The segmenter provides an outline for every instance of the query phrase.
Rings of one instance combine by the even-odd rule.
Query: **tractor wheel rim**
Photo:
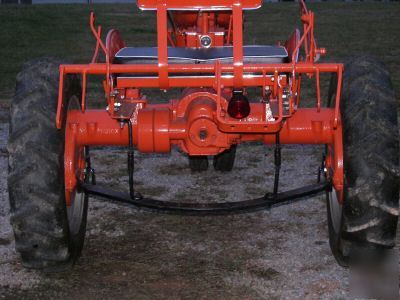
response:
[[[69,228],[71,235],[75,235],[79,233],[81,226],[84,208],[85,198],[85,193],[78,193],[78,191],[75,195],[75,199],[72,201],[71,205],[67,207],[67,212]]]
[[[342,213],[342,206],[339,202],[338,200],[337,191],[333,189],[332,190],[332,191],[328,193],[329,202],[330,214],[333,228],[336,233],[339,233],[341,225]]]

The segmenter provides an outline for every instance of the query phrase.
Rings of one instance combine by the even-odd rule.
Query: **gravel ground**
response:
[[[8,126],[3,111],[0,115],[0,182],[0,298],[74,298],[78,299],[99,298],[165,298],[259,299],[282,298],[343,298],[347,296],[348,282],[348,272],[338,266],[331,255],[328,243],[325,205],[323,196],[314,197],[298,203],[265,211],[243,215],[211,217],[186,217],[151,213],[91,198],[86,243],[81,258],[73,270],[60,274],[43,274],[23,269],[16,254],[8,214],[8,198],[6,185],[7,169],[7,158],[6,145]],[[135,177],[137,188],[145,194],[169,199],[191,201],[220,201],[225,199],[238,200],[261,195],[272,186],[272,151],[256,144],[238,146],[237,160],[233,173],[220,174],[210,170],[202,174],[192,175],[188,169],[186,157],[176,150],[169,155],[136,155],[136,170]],[[283,151],[282,190],[310,183],[316,178],[316,170],[319,164],[321,148],[307,146],[284,146]],[[99,182],[121,189],[126,188],[126,152],[122,149],[105,148],[92,150]]]

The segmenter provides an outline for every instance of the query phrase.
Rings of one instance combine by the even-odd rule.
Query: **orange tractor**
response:
[[[174,213],[199,215],[247,212],[289,203],[317,193],[326,193],[330,242],[334,256],[341,265],[347,265],[355,248],[387,249],[394,246],[398,213],[399,178],[398,141],[396,102],[388,73],[381,63],[370,57],[358,55],[347,65],[336,63],[316,63],[327,51],[317,46],[314,34],[315,15],[300,1],[302,30],[296,29],[285,42],[274,45],[243,45],[243,11],[260,8],[262,0],[138,0],[139,9],[157,11],[157,47],[127,47],[118,30],[110,30],[104,42],[101,36],[101,27],[96,27],[94,13],[90,17],[90,28],[97,42],[92,61],[88,64],[61,64],[55,59],[39,59],[25,65],[17,80],[16,94],[11,107],[9,178],[8,182],[13,226],[18,250],[26,267],[59,270],[72,264],[81,252],[84,238],[89,195],[95,195],[145,208]],[[188,155],[190,168],[195,172],[208,169],[208,157],[213,155],[213,165],[216,171],[231,171],[234,165],[236,145],[256,140],[274,146],[275,177],[273,190],[255,199],[236,202],[201,204],[163,201],[146,197],[135,190],[133,182],[134,162],[134,149],[143,153],[170,152],[172,145]],[[278,190],[282,144],[305,144],[326,145],[316,184],[282,192]],[[96,185],[95,174],[90,162],[89,147],[110,145],[128,147],[129,194]],[[103,109],[88,109],[86,103],[88,75],[102,75],[106,103]],[[166,104],[150,103],[141,91],[150,88],[161,90],[180,89],[182,95]],[[302,82],[307,79],[315,81],[315,100],[301,101]],[[331,73],[331,79],[328,99],[322,100],[320,79],[323,73]],[[257,90],[257,98],[250,95],[249,90]],[[104,53],[105,61],[99,62],[100,53]]]

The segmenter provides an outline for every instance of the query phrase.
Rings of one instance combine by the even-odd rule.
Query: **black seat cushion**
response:
[[[216,60],[219,60],[223,63],[233,63],[233,46],[223,46],[225,47],[203,48],[182,48],[168,47],[168,64],[211,63]],[[243,59],[244,63],[282,63],[287,62],[288,54],[285,48],[281,46],[243,46]],[[157,47],[126,47],[119,50],[115,56],[114,63],[119,64],[155,64],[158,62]]]

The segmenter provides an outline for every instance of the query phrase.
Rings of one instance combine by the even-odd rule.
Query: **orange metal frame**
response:
[[[82,172],[82,147],[94,145],[128,145],[128,130],[123,122],[130,119],[133,125],[133,143],[141,152],[169,152],[172,145],[176,145],[190,155],[216,155],[236,144],[248,141],[262,141],[266,144],[275,144],[275,133],[280,132],[280,143],[328,144],[329,153],[326,163],[334,187],[342,196],[343,188],[343,165],[342,132],[340,113],[340,102],[343,68],[343,64],[317,63],[318,57],[326,53],[325,49],[317,47],[314,36],[314,14],[300,1],[303,33],[296,29],[285,44],[289,57],[289,63],[271,64],[243,64],[243,10],[261,7],[261,0],[197,0],[195,5],[183,0],[138,0],[138,8],[157,10],[157,24],[158,64],[113,64],[114,55],[125,45],[118,31],[113,29],[108,33],[105,44],[101,37],[101,27],[96,28],[94,13],[90,17],[90,28],[97,41],[92,63],[84,65],[61,65],[56,127],[61,129],[66,114],[65,163],[65,184],[67,205],[73,201],[78,179]],[[197,40],[207,34],[212,40],[212,46],[233,45],[233,63],[223,64],[218,60],[211,64],[168,64],[168,45],[179,47],[193,46],[202,47]],[[227,115],[227,105],[234,89],[244,90],[250,87],[262,88],[262,102],[251,102],[251,114],[245,119],[237,120]],[[107,109],[95,110],[86,108],[87,76],[105,74],[104,85],[107,104]],[[69,74],[80,74],[82,78],[81,110],[68,110],[64,105],[64,78]],[[149,104],[140,92],[140,88],[156,88],[161,89],[184,88],[181,98],[171,100],[169,104]],[[320,73],[336,73],[338,81],[334,107],[322,107],[320,87]],[[300,108],[301,82],[305,74],[316,79],[316,103],[314,108]],[[98,63],[100,49],[105,55],[105,62]],[[268,112],[274,116],[268,117]]]

